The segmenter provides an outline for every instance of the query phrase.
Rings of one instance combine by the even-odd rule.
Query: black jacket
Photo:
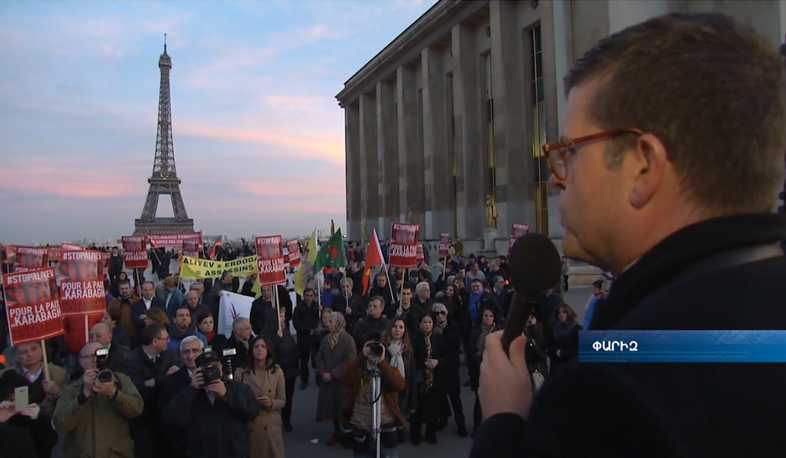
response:
[[[534,401],[526,422],[515,414],[500,414],[485,420],[473,444],[472,457],[484,456],[493,449],[496,457],[545,456],[555,457],[574,456],[680,456],[703,457],[775,456],[786,447],[786,437],[779,422],[771,420],[786,410],[786,398],[771,395],[779,390],[786,375],[786,365],[754,363],[741,364],[719,363],[582,364],[570,362],[549,378]],[[786,257],[782,256],[691,274],[691,266],[708,257],[737,248],[776,243],[786,239],[786,214],[754,214],[711,219],[685,228],[664,239],[617,278],[605,303],[593,313],[590,330],[741,330],[786,329],[786,284]]]
[[[126,356],[132,351],[128,347],[112,342],[109,351],[108,361],[110,370],[120,372],[124,361]]]
[[[270,325],[265,333],[266,337],[273,347],[275,352],[275,364],[277,364],[283,369],[285,380],[291,380],[295,378],[299,375],[299,353],[297,345],[293,337],[288,328],[283,329],[281,338],[277,335],[277,330],[274,326]]]
[[[307,306],[305,302],[301,302],[295,309],[293,315],[293,325],[297,333],[298,345],[303,348],[307,349],[311,347],[315,338],[315,331],[318,327],[320,323],[320,318],[319,305],[317,301],[312,301],[311,307]]]
[[[377,319],[367,316],[355,324],[353,335],[359,353],[361,353],[365,343],[369,341],[368,334],[372,332],[378,333],[380,339],[388,324],[388,320],[385,316],[381,316]]]
[[[130,314],[132,322],[136,328],[135,337],[140,336],[145,326],[144,320],[140,318],[140,316],[146,314],[147,309],[144,303],[144,299],[142,297],[131,305]],[[166,307],[164,301],[154,296],[152,299],[150,308],[156,307],[161,309],[166,313]]]
[[[192,458],[243,458],[249,455],[250,444],[248,423],[259,416],[259,407],[254,394],[249,386],[241,382],[226,381],[226,394],[211,404],[205,389],[197,389],[189,386],[176,395],[165,408],[162,419],[167,428],[178,428],[185,431],[188,456]]]
[[[138,426],[151,431],[155,431],[158,423],[159,409],[158,403],[160,386],[166,377],[166,373],[174,363],[171,353],[165,352],[158,357],[155,363],[151,361],[141,346],[126,354],[118,371],[128,376],[134,384],[144,401],[144,411],[135,421]],[[155,386],[151,387],[145,386],[145,381],[155,379]]]
[[[235,338],[234,334],[228,339],[225,348],[232,349],[236,349],[236,354],[232,358],[232,367],[235,368],[245,367],[250,364],[251,360],[251,355],[250,351],[246,348],[244,344]]]
[[[252,304],[249,315],[249,320],[254,334],[258,335],[262,334],[265,328],[265,323],[268,310],[274,308],[272,302],[266,300],[261,296],[252,302]]]

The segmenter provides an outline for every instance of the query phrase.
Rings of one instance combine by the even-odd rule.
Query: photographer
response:
[[[380,456],[386,458],[398,458],[399,441],[396,429],[397,425],[406,425],[406,421],[398,406],[398,393],[405,388],[405,381],[397,368],[386,362],[384,345],[378,341],[369,341],[363,346],[361,354],[342,369],[337,378],[338,383],[350,388],[350,392],[341,409],[341,421],[350,425],[354,439],[353,454],[357,457],[376,457],[376,445],[371,435],[374,419],[371,414],[374,401],[379,402],[380,424],[382,431],[380,436],[381,446]],[[378,370],[382,393],[378,400],[373,398],[371,373]]]
[[[218,355],[211,352],[200,355],[196,360],[197,370],[192,373],[190,385],[173,398],[164,409],[162,420],[167,428],[179,428],[187,433],[184,440],[187,445],[187,453],[190,458],[213,458],[217,457],[242,458],[248,456],[250,449],[248,422],[256,419],[259,414],[258,402],[250,388],[244,383],[232,381],[222,381],[222,366]]]
[[[76,376],[63,388],[54,413],[53,422],[56,429],[66,434],[65,441],[61,454],[63,458],[90,456],[97,458],[116,456],[129,457],[133,456],[134,446],[130,432],[130,420],[140,415],[143,409],[143,400],[130,378],[120,373],[98,371],[96,351],[102,346],[96,342],[89,342],[81,349],[78,359],[83,376]]]
[[[594,309],[590,330],[785,330],[786,260],[779,245],[786,234],[786,213],[771,213],[784,178],[786,96],[783,61],[770,41],[751,28],[719,13],[661,15],[607,37],[581,57],[565,78],[564,144],[544,145],[551,173],[548,183],[559,191],[558,205],[565,234],[562,247],[566,255],[611,272],[616,278],[606,301]],[[534,400],[524,358],[525,337],[514,339],[506,356],[499,333],[488,335],[482,364],[479,395],[486,418],[474,443],[470,456],[570,456],[727,457],[780,455],[786,445],[781,422],[772,420],[786,409],[786,397],[769,395],[780,391],[786,372],[784,364],[711,362],[701,363],[566,363],[550,376]]]

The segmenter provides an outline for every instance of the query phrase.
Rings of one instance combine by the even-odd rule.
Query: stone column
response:
[[[425,173],[426,195],[426,210],[425,214],[426,230],[422,235],[423,239],[438,240],[440,232],[452,232],[453,208],[448,195],[452,174],[448,156],[447,129],[447,115],[445,101],[444,75],[441,51],[428,47],[421,52],[423,79],[423,89],[424,153],[426,159],[431,161],[427,165]]]
[[[525,66],[521,64],[519,55],[529,59],[529,51],[521,38],[522,34],[517,24],[517,2],[490,2],[490,18],[495,156],[496,162],[496,198],[499,216],[497,220],[497,238],[505,240],[509,237],[511,224],[515,222],[535,225],[533,199],[531,137],[526,134],[532,130],[525,127],[532,124],[531,109],[527,110],[527,99],[524,94],[530,92],[530,76],[524,73]],[[526,82],[524,87],[520,86],[522,81]],[[533,17],[538,12],[532,11]]]
[[[360,125],[359,103],[356,101],[345,106],[345,132],[346,154],[346,178],[347,200],[347,235],[351,241],[360,241],[361,237],[361,192],[357,192],[360,188],[361,173],[360,164],[360,135],[359,131]]]
[[[362,198],[361,229],[361,237],[365,241],[374,229],[378,229],[379,211],[378,160],[377,145],[377,115],[376,98],[375,92],[361,95],[359,101],[360,131],[360,175]],[[362,233],[362,219],[365,214],[367,223],[366,234]]]
[[[393,85],[385,82],[378,82],[376,86],[377,155],[379,166],[379,177],[378,192],[381,197],[381,210],[379,214],[378,236],[382,239],[389,238],[391,224],[399,219],[399,187],[398,154],[396,147],[396,138],[395,119],[397,115],[395,107],[395,93]]]
[[[562,0],[554,0],[553,5],[554,54],[555,59],[555,63],[557,102],[557,118],[559,131],[561,132],[561,125],[565,110],[566,102],[566,98],[564,95],[564,85],[563,78],[566,76],[574,61],[573,48],[572,25],[572,11],[570,1]]]
[[[482,176],[484,168],[482,145],[481,91],[479,85],[479,59],[474,41],[473,29],[460,23],[451,30],[454,77],[454,110],[457,133],[454,146],[457,162],[462,164],[461,171],[457,170],[457,202],[458,236],[464,239],[483,239],[485,225],[485,211]]]
[[[419,166],[420,162],[419,133],[417,110],[417,91],[414,68],[407,66],[402,66],[397,69],[397,77],[396,94],[398,109],[397,113],[399,178],[399,221],[407,221],[408,212],[411,208],[413,215],[412,222],[423,225],[423,211],[419,193],[423,185],[423,172]]]

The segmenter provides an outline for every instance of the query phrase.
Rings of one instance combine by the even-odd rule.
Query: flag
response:
[[[222,245],[222,244],[220,240],[216,240],[210,247],[208,247],[207,253],[206,253],[209,259],[213,260],[216,254],[216,249]]]
[[[260,297],[261,295],[261,287],[259,282],[257,277],[257,279],[255,279],[254,283],[251,289],[251,292],[254,293],[254,297],[255,299]]]
[[[380,243],[375,229],[374,228],[371,238],[370,238],[366,252],[365,265],[367,268],[377,266],[375,265],[384,264],[384,260],[381,249]]]
[[[366,267],[363,273],[362,279],[361,284],[362,282],[362,292],[361,296],[365,296],[366,292],[367,292],[370,280],[371,274],[371,268],[367,267]]]
[[[308,242],[307,249],[308,255],[305,263],[301,264],[294,276],[295,292],[302,297],[304,293],[306,286],[313,277],[314,273],[313,267],[317,257],[318,252],[316,246],[315,232],[312,232],[312,235]]]
[[[328,266],[345,267],[347,263],[343,245],[343,240],[340,227],[323,246],[320,250],[314,264],[314,270],[318,271],[323,268]]]

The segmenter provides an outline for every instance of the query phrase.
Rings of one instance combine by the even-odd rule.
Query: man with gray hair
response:
[[[251,350],[249,347],[249,342],[252,335],[252,327],[250,322],[246,317],[239,316],[234,319],[232,326],[233,328],[232,334],[227,344],[227,348],[236,350],[236,354],[232,357],[233,367],[243,367],[251,362]]]
[[[415,290],[415,296],[413,299],[413,303],[418,306],[424,314],[431,315],[431,311],[434,301],[431,297],[431,288],[429,282],[425,281],[420,281],[422,282],[417,283]]]
[[[161,383],[160,394],[160,399],[159,407],[163,410],[168,402],[180,391],[185,388],[190,384],[192,374],[196,371],[196,358],[203,353],[204,348],[204,344],[196,335],[191,335],[186,337],[180,341],[179,348],[180,357],[182,361],[182,365],[180,369],[171,374],[167,375]]]
[[[358,321],[366,316],[366,308],[362,299],[357,295],[353,294],[353,289],[354,283],[352,279],[347,277],[340,280],[341,294],[336,297],[333,302],[334,310],[340,312],[345,316],[347,333],[353,335],[354,326]]]
[[[104,347],[109,349],[108,365],[111,370],[119,370],[119,368],[126,356],[131,350],[123,345],[116,344],[112,345],[112,330],[108,323],[102,321],[95,324],[90,328],[88,336],[90,342],[98,342]]]

